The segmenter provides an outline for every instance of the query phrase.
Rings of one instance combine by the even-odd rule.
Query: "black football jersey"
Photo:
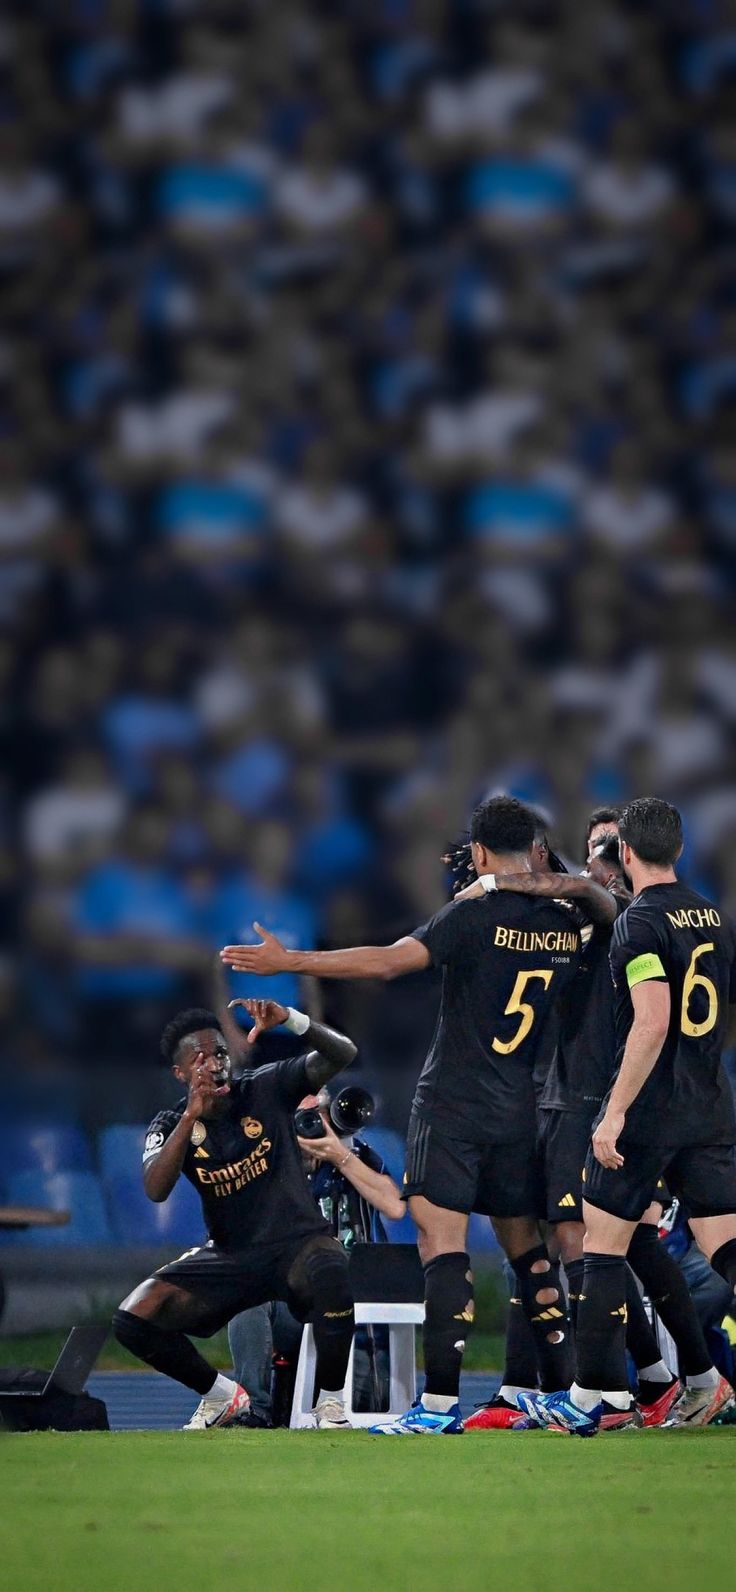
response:
[[[610,958],[615,991],[616,1069],[620,1066],[633,1018],[631,991],[639,982],[657,978],[670,984],[671,1012],[668,1033],[657,1063],[626,1115],[626,1138],[681,1146],[729,1143],[736,1139],[732,1091],[720,1061],[731,1003],[736,1001],[736,936],[729,920],[712,902],[678,882],[647,886],[626,909],[614,927]]]
[[[559,1012],[558,1041],[540,1101],[542,1108],[576,1112],[593,1120],[611,1084],[616,1064],[614,996],[609,959],[613,926],[596,925],[585,948],[580,969],[564,995]],[[619,913],[625,911],[625,903],[620,902]]]
[[[312,1091],[306,1073],[305,1055],[249,1071],[233,1082],[224,1113],[194,1123],[182,1170],[201,1197],[205,1221],[210,1237],[218,1247],[229,1252],[275,1243],[328,1230],[309,1189],[293,1124],[293,1114],[301,1099]],[[143,1156],[144,1163],[157,1152],[178,1123],[186,1107],[186,1097],[172,1109],[160,1112],[149,1125]]]
[[[416,1091],[414,1105],[419,1115],[476,1142],[503,1143],[524,1136],[535,1110],[534,1071],[547,1022],[557,1000],[579,967],[581,951],[580,913],[566,903],[509,892],[500,892],[449,904],[414,934],[429,950],[433,963],[443,968],[442,998],[436,1029]]]

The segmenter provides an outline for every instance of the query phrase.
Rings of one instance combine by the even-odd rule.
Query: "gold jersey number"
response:
[[[522,998],[529,982],[536,979],[541,980],[545,990],[549,989],[553,976],[553,969],[527,970],[518,973],[508,1002],[504,1012],[504,1016],[520,1015],[521,1019],[518,1029],[512,1039],[507,1042],[494,1037],[492,1041],[492,1049],[498,1053],[509,1054],[517,1049],[527,1037],[532,1027],[536,1013],[534,1007]]]
[[[687,1036],[696,1038],[705,1035],[714,1028],[718,1017],[718,992],[711,979],[696,969],[697,960],[704,954],[715,949],[715,942],[706,942],[696,947],[693,951],[683,984],[681,1015],[681,1031]],[[694,1023],[689,1017],[689,1007],[692,995],[696,988],[701,988],[707,993],[708,1001],[707,1015],[701,1023]]]

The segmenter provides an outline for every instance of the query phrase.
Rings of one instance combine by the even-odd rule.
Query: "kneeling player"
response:
[[[150,1124],[143,1157],[145,1191],[155,1203],[167,1199],[182,1171],[200,1194],[209,1239],[144,1281],[122,1304],[113,1318],[116,1337],[137,1357],[201,1395],[201,1403],[186,1429],[230,1425],[248,1410],[248,1394],[241,1386],[213,1370],[185,1335],[212,1336],[239,1311],[274,1298],[283,1299],[300,1320],[312,1319],[317,1355],[316,1378],[320,1392],[314,1415],[317,1427],[345,1428],[344,1383],[355,1322],[346,1255],[315,1206],[303,1172],[292,1112],[306,1094],[318,1090],[353,1059],[357,1050],[348,1038],[274,1001],[245,1002],[255,1022],[248,1041],[280,1024],[304,1037],[307,1054],[244,1072],[235,1082],[223,1034],[214,1012],[197,1009],[180,1013],[163,1031],[162,1051],[187,1093],[174,1109],[162,1111]]]

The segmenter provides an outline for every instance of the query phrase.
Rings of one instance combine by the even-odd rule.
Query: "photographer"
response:
[[[398,1221],[405,1213],[399,1190],[378,1155],[355,1133],[373,1116],[373,1100],[358,1086],[346,1086],[330,1101],[325,1092],[304,1097],[295,1116],[297,1139],[313,1196],[334,1237],[348,1250],[360,1243],[387,1241],[381,1216]],[[228,1338],[238,1381],[250,1391],[250,1408],[242,1424],[263,1428],[288,1423],[294,1378],[303,1329],[283,1301],[276,1300],[239,1313],[228,1325]],[[370,1396],[380,1405],[387,1369],[387,1350],[381,1329],[357,1329],[355,1356],[355,1405],[370,1407]]]

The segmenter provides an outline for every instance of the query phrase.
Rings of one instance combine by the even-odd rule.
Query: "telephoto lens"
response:
[[[297,1110],[294,1115],[294,1123],[297,1134],[300,1138],[315,1140],[326,1136],[326,1129],[320,1111],[314,1106]]]
[[[364,1089],[356,1085],[345,1085],[331,1100],[329,1110],[330,1119],[337,1133],[341,1135],[357,1133],[371,1121],[375,1112],[375,1103],[373,1097]]]

